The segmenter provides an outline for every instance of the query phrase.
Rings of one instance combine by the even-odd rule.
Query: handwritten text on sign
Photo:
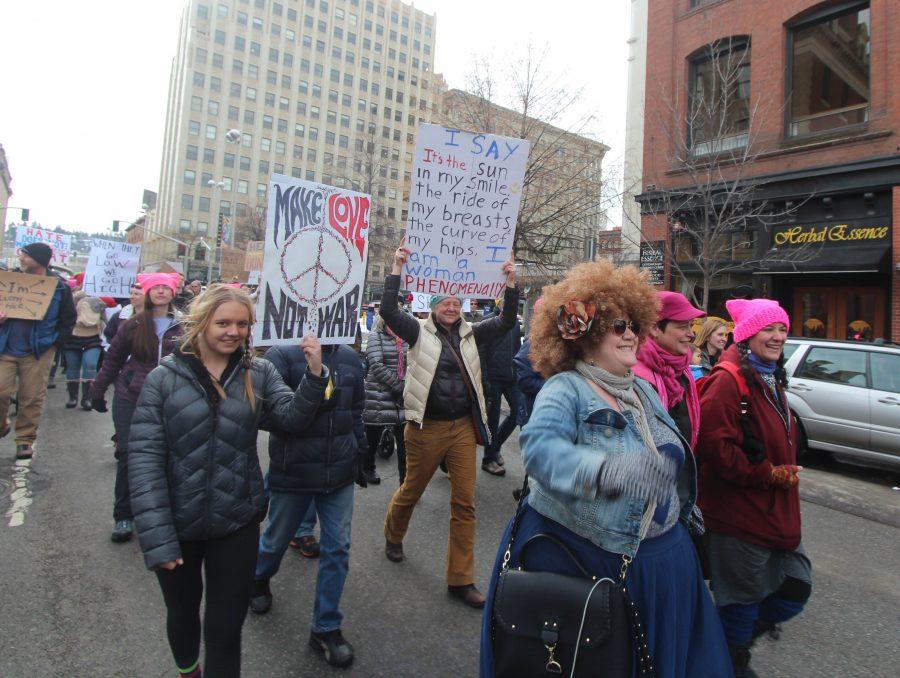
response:
[[[297,345],[304,334],[312,331],[323,344],[351,343],[355,340],[368,247],[369,214],[371,201],[369,196],[335,187],[300,180],[276,174],[270,178],[265,244],[253,340],[256,345]]]
[[[85,293],[92,296],[129,297],[130,287],[135,281],[139,266],[141,249],[140,245],[101,239],[92,239],[92,246],[86,268],[83,286]]]
[[[500,268],[511,253],[530,144],[524,140],[488,134],[477,134],[424,123],[419,130],[413,166],[406,233],[406,243],[412,251],[404,270],[403,288],[429,294],[449,294],[477,298],[495,298],[501,295],[505,282]]]
[[[57,276],[42,276],[2,271],[0,275],[0,311],[4,312],[8,317],[29,320],[38,320],[42,319],[55,292],[58,280]]]
[[[20,248],[35,242],[41,242],[49,245],[52,249],[51,265],[57,265],[68,266],[71,249],[71,235],[63,234],[33,226],[17,226],[15,236],[15,248]]]

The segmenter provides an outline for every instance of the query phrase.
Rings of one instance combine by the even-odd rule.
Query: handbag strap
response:
[[[591,579],[599,579],[590,574],[583,566],[575,554],[561,541],[552,535],[545,533],[537,533],[529,538],[523,545],[519,553],[519,561],[522,566],[527,568],[525,565],[525,555],[526,551],[531,544],[537,541],[547,541],[553,544],[560,550],[566,554],[584,578]]]

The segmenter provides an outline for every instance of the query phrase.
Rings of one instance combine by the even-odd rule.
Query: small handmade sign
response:
[[[141,245],[95,238],[93,240],[84,276],[83,289],[89,296],[122,298],[129,297],[131,285],[135,282],[140,263]]]
[[[55,276],[42,276],[23,273],[0,271],[0,311],[4,312],[8,318],[13,318],[29,320],[41,320],[45,314],[54,294],[59,279]]]

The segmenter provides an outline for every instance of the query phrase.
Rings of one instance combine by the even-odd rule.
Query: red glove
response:
[[[799,483],[798,471],[802,470],[802,466],[790,465],[780,465],[772,468],[771,475],[771,484],[782,489],[789,489],[795,486]]]

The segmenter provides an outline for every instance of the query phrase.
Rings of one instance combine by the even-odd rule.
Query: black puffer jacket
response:
[[[363,367],[358,354],[346,346],[325,346],[322,350],[322,359],[330,374],[333,390],[329,398],[320,403],[315,413],[299,435],[273,429],[269,444],[270,463],[267,483],[271,491],[292,493],[307,492],[325,493],[339,489],[355,481],[360,453],[368,448],[362,418],[365,401]],[[290,387],[299,384],[307,372],[305,356],[299,347],[274,347],[267,352],[266,357]]]
[[[405,412],[403,400],[404,381],[397,377],[397,367],[400,354],[397,349],[397,340],[387,332],[380,318],[373,331],[369,334],[367,348],[369,368],[365,381],[366,401],[363,419],[366,425],[397,425],[405,422]],[[401,340],[402,344],[402,353],[405,360],[409,345]]]
[[[245,369],[238,360],[223,377],[227,398],[217,403],[191,366],[190,359],[177,352],[164,358],[144,383],[131,426],[128,467],[132,509],[146,565],[153,568],[181,557],[180,540],[199,540],[229,534],[265,514],[266,500],[256,446],[258,428],[276,426],[283,430],[300,431],[307,428],[324,396],[327,378],[307,374],[295,394],[283,382],[270,362],[254,358],[250,370],[257,405],[254,412],[245,396]]]
[[[521,326],[517,318],[514,327],[501,337],[495,341],[480,347],[480,356],[482,368],[482,381],[486,383],[498,382],[503,383],[513,383],[518,379],[513,361],[521,346]],[[493,317],[500,317],[499,309],[492,314],[485,317],[485,321]]]

